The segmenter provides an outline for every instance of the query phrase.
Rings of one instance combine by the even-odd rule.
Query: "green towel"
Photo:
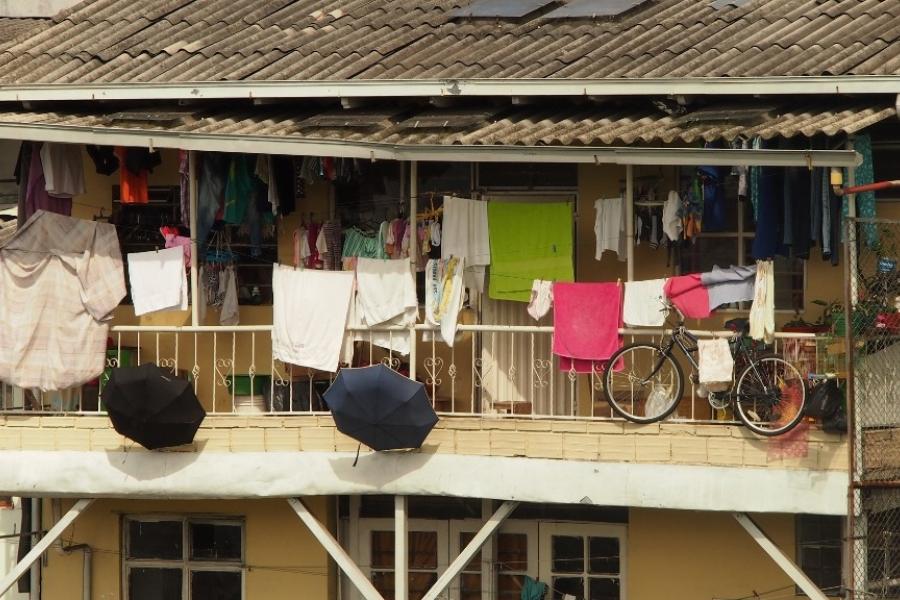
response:
[[[571,203],[555,202],[551,203],[511,202],[491,201],[488,206],[488,219],[491,256],[489,294],[491,299],[529,302],[533,281],[537,279],[570,282],[574,280],[573,256],[573,208]]]

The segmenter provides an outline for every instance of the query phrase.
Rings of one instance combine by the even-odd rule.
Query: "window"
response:
[[[729,177],[725,180],[726,198],[725,226],[722,231],[702,233],[692,242],[686,242],[682,248],[679,266],[681,273],[700,273],[710,271],[715,266],[723,267],[753,264],[752,247],[755,230],[752,213],[752,204],[748,201],[739,201],[737,197],[736,178]],[[774,261],[775,273],[775,309],[780,310],[802,310],[804,306],[805,260],[777,256]],[[749,303],[743,306],[721,307],[749,310]]]
[[[806,575],[821,589],[829,595],[840,595],[842,563],[842,518],[837,516],[817,515],[798,515],[796,519],[798,564]]]
[[[541,562],[542,580],[550,585],[549,600],[561,600],[567,596],[572,596],[577,600],[621,600],[625,598],[624,586],[625,528],[617,525],[541,523]],[[549,554],[547,560],[542,557]]]
[[[420,521],[410,518],[408,537],[408,587],[410,600],[420,600],[436,581],[438,576],[448,566],[448,530],[446,522]],[[370,559],[370,578],[374,586],[386,600],[394,600],[394,564],[395,556],[393,522],[376,519],[371,519],[360,530],[361,549],[362,555]]]
[[[129,517],[124,520],[123,565],[127,600],[243,600],[244,522],[237,520],[212,520],[177,517]]]

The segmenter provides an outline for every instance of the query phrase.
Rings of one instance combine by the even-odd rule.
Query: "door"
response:
[[[587,523],[540,523],[540,564],[541,580],[550,586],[550,592],[546,600],[624,600],[626,596],[625,588],[626,548],[626,528],[622,525]]]
[[[449,564],[448,556],[449,546],[447,521],[437,521],[409,519],[408,524],[408,563],[409,567],[408,583],[410,600],[420,600]],[[374,586],[386,600],[393,600],[394,593],[394,521],[390,519],[362,519],[359,526],[359,546],[362,559],[359,564],[368,575]]]

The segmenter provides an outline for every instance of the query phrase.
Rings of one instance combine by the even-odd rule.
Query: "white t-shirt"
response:
[[[668,193],[668,196],[663,208],[663,216],[662,220],[663,230],[670,241],[676,241],[680,239],[683,229],[682,221],[678,215],[681,201],[678,192],[673,190]]]
[[[622,196],[613,198],[595,200],[596,221],[594,229],[596,237],[596,251],[595,258],[601,261],[603,252],[608,249],[616,252],[620,261],[626,261],[625,213]]]

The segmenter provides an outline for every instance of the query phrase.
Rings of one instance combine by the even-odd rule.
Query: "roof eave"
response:
[[[188,82],[166,83],[26,84],[0,84],[0,102],[122,100],[272,99],[309,98],[413,97],[610,96],[732,95],[739,96],[796,95],[900,94],[900,75],[868,75],[864,76],[806,76],[607,79],[444,79],[390,80],[373,79],[344,80]]]

